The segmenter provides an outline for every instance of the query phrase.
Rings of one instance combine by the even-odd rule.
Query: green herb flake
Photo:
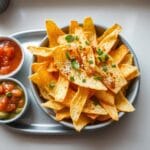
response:
[[[79,66],[78,60],[77,62],[75,59],[71,61],[71,65],[73,69],[79,69],[80,68],[80,64]]]
[[[103,79],[99,76],[94,76],[94,79],[97,80],[101,80]]]
[[[94,63],[93,60],[89,60],[89,62],[88,60],[89,64],[93,64]]]
[[[86,79],[82,79],[82,82],[85,83],[86,81]]]
[[[116,68],[116,64],[112,64],[112,66],[111,64],[112,68]]]
[[[71,59],[70,56],[69,52],[67,50],[66,55],[66,57],[69,61]]]
[[[67,35],[65,38],[65,40],[69,43],[73,42],[75,40],[74,36],[71,35]]]
[[[77,36],[75,36],[75,40],[78,41],[79,41],[79,37]]]
[[[106,54],[104,54],[105,60],[106,62],[109,58],[110,57]]]
[[[87,45],[89,45],[91,44],[87,41],[85,41],[86,46]]]
[[[107,72],[108,70],[107,66],[103,66],[102,68],[104,72]]]
[[[12,97],[12,93],[11,92],[7,92],[6,95],[9,99],[10,98]]]
[[[99,48],[97,51],[98,55],[102,55],[103,53],[103,51]]]
[[[82,50],[84,48],[80,45],[79,44],[79,49]]]
[[[109,58],[109,56],[108,55],[103,53],[104,54],[102,54],[98,57],[101,62],[106,62]]]
[[[70,80],[72,81],[75,81],[74,76],[70,76]]]
[[[52,89],[55,87],[55,83],[52,82],[49,84],[49,88]]]

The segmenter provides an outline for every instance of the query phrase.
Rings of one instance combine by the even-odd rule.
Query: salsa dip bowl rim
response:
[[[5,81],[10,81],[15,83],[20,86],[23,91],[25,99],[24,98],[24,102],[25,102],[23,107],[22,108],[21,113],[20,111],[17,115],[16,113],[16,116],[10,119],[6,119],[4,120],[0,119],[0,124],[6,124],[16,121],[22,117],[25,112],[27,108],[29,103],[28,96],[27,92],[24,86],[19,80],[12,78],[6,78],[4,79],[0,79],[0,82]]]
[[[51,110],[43,107],[41,104],[43,101],[43,100],[39,95],[36,85],[31,81],[30,80],[30,85],[34,96],[37,103],[42,110],[50,117],[55,120],[55,113]],[[126,95],[130,103],[133,103],[137,97],[140,86],[140,77],[137,77],[132,83],[129,88]],[[112,119],[104,122],[101,122],[89,125],[88,125],[82,130],[93,130],[105,127],[109,125],[113,122],[114,122]],[[140,71],[140,67],[136,56],[133,50],[127,41],[120,35],[119,36],[121,43],[125,44],[129,49],[132,54],[133,54],[134,58],[133,57],[135,66],[137,66]],[[71,122],[67,121],[60,121],[57,123],[59,123],[67,127],[74,129],[73,124]],[[96,31],[101,34],[103,33],[106,28],[106,27],[98,25],[95,25]],[[47,47],[48,43],[48,39],[47,34],[43,39],[39,45],[40,46]],[[66,26],[61,29],[65,32],[68,31],[69,26]],[[123,117],[121,116],[124,116],[125,112],[119,112],[119,119]],[[36,58],[36,56],[33,56],[33,58],[32,62],[35,62]],[[32,70],[30,66],[30,75],[32,74]]]
[[[18,73],[21,69],[22,65],[23,67],[24,59],[24,51],[23,47],[22,47],[20,42],[16,39],[12,37],[6,36],[0,36],[0,39],[4,39],[12,41],[12,42],[16,43],[20,50],[22,55],[21,61],[20,62],[16,69],[15,69],[11,72],[7,74],[1,75],[0,74],[0,79],[3,79],[11,77]]]

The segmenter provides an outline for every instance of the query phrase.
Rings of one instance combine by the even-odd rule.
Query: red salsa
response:
[[[24,106],[25,100],[24,96],[24,92],[23,92],[22,88],[15,83],[11,81],[4,81],[0,83],[0,119],[6,119],[11,116],[12,116],[13,113],[13,117],[14,116],[20,112]]]
[[[22,58],[22,53],[20,47],[13,41],[8,39],[2,38],[0,40],[0,75],[5,75],[10,73],[16,69],[20,63]]]

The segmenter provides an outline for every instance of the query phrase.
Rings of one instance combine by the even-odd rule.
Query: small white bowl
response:
[[[24,60],[24,51],[19,41],[11,37],[4,36],[0,36],[0,42],[2,38],[3,39],[7,39],[5,40],[9,39],[7,40],[12,41],[17,44],[20,49],[22,54],[22,58],[20,62],[20,63],[16,69],[9,73],[5,75],[0,75],[0,79],[8,78],[13,76],[20,71],[21,68],[23,64]]]
[[[29,102],[27,92],[23,84],[19,81],[13,78],[9,78],[5,79],[0,79],[0,82],[5,81],[11,81],[15,83],[20,86],[24,93],[25,98],[25,102],[24,106],[22,110],[19,114],[16,114],[16,116],[14,118],[2,120],[1,118],[0,120],[0,124],[7,124],[15,121],[22,117],[26,110],[29,104]]]

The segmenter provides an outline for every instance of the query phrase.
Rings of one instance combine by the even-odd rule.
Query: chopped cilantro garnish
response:
[[[71,59],[68,51],[66,53],[66,57],[69,61]]]
[[[86,81],[86,79],[82,79],[82,82],[85,83]]]
[[[75,40],[74,36],[70,35],[67,35],[65,38],[65,40],[69,43],[74,41]]]
[[[83,49],[81,45],[79,45],[79,49],[82,50]]]
[[[106,54],[104,54],[105,60],[106,62],[109,58],[110,57]]]
[[[79,69],[80,68],[80,64],[79,66],[78,60],[77,62],[75,59],[71,61],[71,65],[73,69]]]
[[[56,86],[55,85],[52,81],[49,85],[49,88],[52,89]]]
[[[97,51],[98,55],[102,55],[103,53],[103,51],[99,48]]]
[[[79,39],[79,37],[77,36],[75,36],[75,40],[78,41]]]
[[[104,72],[107,72],[108,69],[107,66],[103,66],[102,68]]]
[[[70,76],[70,80],[72,81],[76,80],[74,78],[74,76]]]
[[[84,44],[89,45],[89,42],[87,41],[84,42],[86,43]]]
[[[6,95],[9,99],[10,98],[12,97],[12,93],[11,92],[7,92]]]
[[[112,67],[115,68],[116,66],[116,64],[112,64]]]
[[[97,80],[101,80],[101,77],[99,76],[94,76],[94,79]]]
[[[98,57],[101,62],[106,62],[109,58],[110,57],[106,54],[104,53],[102,54]]]
[[[93,60],[89,60],[89,62],[88,60],[89,64],[93,64],[94,63]]]

